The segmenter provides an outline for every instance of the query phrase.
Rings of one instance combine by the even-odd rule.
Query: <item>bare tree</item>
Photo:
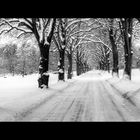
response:
[[[49,51],[52,38],[55,26],[56,20],[55,18],[47,18],[49,19],[43,18],[17,18],[15,19],[3,19],[1,25],[6,25],[9,27],[7,28],[2,30],[1,33],[8,33],[14,30],[16,30],[20,33],[17,36],[17,38],[21,37],[22,35],[33,34],[35,37],[37,41],[40,51],[40,59],[39,72],[40,76],[38,80],[39,89],[44,87],[48,88],[49,75],[48,73],[49,55]]]

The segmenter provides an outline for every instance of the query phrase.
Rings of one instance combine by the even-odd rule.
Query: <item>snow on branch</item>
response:
[[[32,27],[32,20],[29,18],[24,18],[26,22],[30,24]]]
[[[65,30],[69,33],[67,33],[67,37],[68,36],[76,29],[77,25],[75,23],[75,27],[74,25],[69,32],[67,31],[69,30]]]
[[[5,33],[5,34],[10,32],[15,29],[19,31],[20,31],[25,34],[26,33],[31,33],[31,30],[30,32],[27,28],[27,30],[19,27],[16,25],[15,26],[11,23],[14,22],[15,22],[15,20],[9,20],[9,21],[5,19],[2,19],[2,24],[0,25],[6,25],[10,28],[8,29],[3,29],[0,33],[0,34]],[[16,20],[17,23],[19,21],[17,20]]]
[[[85,37],[79,37],[82,39],[90,41],[96,43],[100,43],[104,45],[111,51],[112,51],[108,44],[105,44],[101,39],[96,37],[97,36],[93,36],[97,39],[93,39]]]
[[[81,22],[85,23],[87,21],[91,19],[89,18],[84,18],[82,19],[76,19],[72,21],[67,25],[65,29],[67,30],[68,28],[74,24]]]
[[[19,28],[21,26],[27,27],[25,28],[32,30],[30,31],[34,30],[32,28],[33,23],[32,25],[31,19],[30,21],[28,18],[15,18],[11,19],[7,19],[9,20],[3,19],[4,23],[5,21],[9,26],[9,24],[13,25],[14,24],[18,24]]]
[[[17,37],[17,38],[21,38],[20,37],[25,35],[30,34],[30,35],[34,33],[32,32],[22,32],[24,33],[20,33]]]
[[[45,34],[44,33],[44,29],[43,22],[42,18],[39,18],[39,26],[40,30],[38,31],[40,38],[39,37],[40,41],[40,43],[43,39]]]
[[[57,38],[56,40],[56,38],[53,34],[53,37],[52,37],[55,44],[58,50],[60,50],[61,49],[59,43]]]
[[[52,18],[53,19],[48,19],[48,20],[45,26],[44,27],[44,32],[47,27],[48,26],[48,28],[46,38],[48,38],[48,37],[50,34],[52,30],[53,26],[54,19]],[[47,44],[49,44],[48,40],[46,39],[45,42]],[[48,25],[48,24],[49,24],[50,25]]]
[[[24,22],[19,22],[18,27],[24,26],[25,27],[30,30],[33,31],[33,30],[32,26],[29,25]]]
[[[102,26],[96,26],[98,27],[93,27],[88,29],[82,30],[77,31],[69,35],[70,37],[80,33],[92,32],[90,31],[100,28]]]

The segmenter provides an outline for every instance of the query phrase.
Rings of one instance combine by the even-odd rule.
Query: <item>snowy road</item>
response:
[[[132,103],[128,100],[122,97],[120,93],[113,88],[110,84],[105,81],[100,74],[101,73],[93,72],[89,72],[77,78],[74,82],[68,83],[70,84],[66,87],[57,91],[55,91],[50,95],[47,97],[45,97],[37,104],[33,107],[29,109],[24,112],[22,112],[15,117],[16,121],[75,121],[73,122],[80,121],[139,121],[140,119],[140,109],[139,109]]]

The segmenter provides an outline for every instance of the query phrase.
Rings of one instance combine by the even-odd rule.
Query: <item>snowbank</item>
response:
[[[140,70],[138,69],[132,69],[132,80],[130,81],[131,80],[122,79],[123,74],[123,70],[120,70],[119,73],[119,78],[116,77],[107,79],[108,82],[118,91],[119,91],[120,95],[121,93],[123,97],[131,99],[139,108],[140,106]]]
[[[60,90],[67,87],[69,83],[74,81],[74,79],[64,81],[58,81],[58,74],[56,74],[48,73],[50,74],[49,83],[49,89],[39,89],[37,80],[39,75],[37,74],[28,75],[24,77],[16,75],[14,76],[7,75],[2,77],[0,77],[0,121],[13,121],[21,116],[21,117],[28,113],[28,110],[31,110],[37,106],[42,103],[47,99],[52,97],[55,94],[60,94],[60,92],[57,92]]]
[[[138,69],[133,69],[132,72],[132,80],[130,81],[131,80],[122,79],[123,74],[123,70],[120,70],[119,73],[119,78],[115,77],[113,77],[107,80],[109,83],[110,83],[123,93],[132,92],[133,92],[139,89],[140,87],[140,70]]]

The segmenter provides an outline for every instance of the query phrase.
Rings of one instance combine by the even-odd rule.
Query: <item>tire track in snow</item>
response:
[[[14,113],[14,112],[8,109],[7,109],[0,107],[0,115],[1,113],[0,117],[0,121],[14,121],[16,119],[13,117]]]
[[[105,91],[107,92],[104,92],[106,95],[110,100],[114,108],[117,112],[118,113],[122,120],[122,121],[126,121],[126,117],[125,119],[124,115],[117,105],[118,104],[120,103],[116,103],[113,99],[113,98],[109,93],[109,92],[103,83],[102,81],[101,83],[102,87],[104,90]]]
[[[86,99],[87,99],[86,96],[87,96],[88,92],[88,86],[89,88],[88,82],[86,83],[84,83],[83,87],[81,84],[81,87],[77,93],[74,100],[72,105],[69,109],[64,117],[64,120],[62,121],[82,121],[83,116],[84,114]],[[86,92],[87,94],[85,94]]]
[[[84,103],[81,101],[77,101],[75,113],[75,117],[72,117],[72,120],[77,121],[81,121],[81,116],[84,111]]]
[[[64,111],[61,113],[60,114],[61,111],[57,109],[59,108],[58,105],[55,107],[43,118],[40,120],[51,121],[63,121],[63,120],[65,116],[65,115],[71,107],[73,104],[75,99],[74,98],[70,104],[69,103],[67,108],[67,106],[64,101],[65,106],[64,104],[65,108],[64,106],[65,110],[66,111]],[[63,102],[61,101],[60,101],[61,103]],[[59,113],[56,112],[59,111]]]
[[[77,80],[75,80],[75,81],[69,84],[64,88],[60,90],[53,89],[57,91],[55,92],[53,92],[51,96],[47,97],[43,100],[42,100],[37,103],[30,106],[23,111],[17,114],[15,117],[17,121],[20,120],[18,121],[23,120],[28,120],[25,118],[28,118],[28,116],[32,116],[33,112],[37,111],[35,110],[40,110],[41,107],[42,109],[42,105],[43,107],[47,103],[48,105],[50,101],[51,103],[51,100],[53,100],[59,95],[56,93],[60,92],[62,96],[62,93],[65,93],[62,91],[66,91],[64,90],[71,88],[71,86],[75,85],[73,84],[80,81],[81,83],[81,79]],[[71,103],[66,112],[68,112],[71,107],[73,107],[73,104],[76,102],[77,102],[78,105],[77,105],[80,110],[78,113],[79,115],[81,111],[82,113],[82,107],[83,109],[82,104],[84,103],[79,102],[79,103],[76,101],[75,101],[77,97],[76,98],[72,100],[72,105]],[[58,104],[61,104],[61,100],[60,102],[57,102],[53,104],[53,108],[50,109],[54,110],[57,110],[58,106],[61,106]],[[83,92],[81,93],[87,93],[85,92],[81,91]],[[64,119],[65,114],[63,117]],[[83,88],[83,86],[80,87]],[[87,84],[86,82],[85,84]]]
[[[81,77],[81,80],[78,80],[68,84],[65,88],[59,89],[60,90],[52,89],[53,90],[57,90],[51,93],[51,95],[32,105],[27,108],[23,111],[17,114],[16,119],[18,121],[24,120],[31,121],[39,120],[40,121],[109,121],[117,121],[115,120],[124,121],[131,120],[135,117],[130,116],[128,108],[128,106],[123,106],[122,103],[122,97],[117,94],[118,95],[115,95],[116,91],[110,86],[110,87],[112,91],[112,95],[110,92],[109,85],[102,80],[98,80],[94,81],[90,80],[84,82],[84,81]],[[134,112],[133,108],[131,113],[135,113]],[[117,98],[116,100],[116,96],[118,96]],[[120,101],[118,100],[121,99]]]
[[[73,87],[73,85],[76,81],[69,83],[67,86],[62,89],[58,90],[54,92],[50,95],[43,99],[44,100],[40,99],[42,100],[38,102],[29,106],[30,107],[25,108],[25,110],[21,112],[16,112],[15,114],[17,115],[14,115],[15,120],[18,121],[22,120],[31,113],[35,110],[39,108],[47,102],[53,99],[54,97],[59,96],[60,93],[62,93],[62,91],[67,89],[71,87],[72,85]]]
[[[67,93],[65,94],[66,96],[62,98],[64,99],[60,99],[61,101],[61,103],[55,108],[50,110],[50,112],[48,112],[48,113],[43,119],[43,120],[48,121],[63,121],[63,120],[71,108],[73,106],[77,96],[77,93],[80,89],[81,91],[81,86],[79,86],[79,82],[78,82],[74,85],[73,90],[73,92],[71,91],[70,90],[68,94],[67,92],[69,91],[63,91],[63,92]],[[83,83],[82,85],[86,84],[82,82]]]
[[[98,108],[97,113],[98,111],[98,116],[96,116],[96,120],[99,121],[97,120],[102,121],[125,121],[125,119],[121,112],[120,111],[117,107],[109,96],[108,94],[108,90],[104,88],[104,84],[103,86],[102,81],[98,81],[100,82],[98,83],[96,89],[98,86],[98,97],[95,98],[98,98]]]
[[[95,108],[94,103],[94,93],[95,95],[94,86],[95,84],[91,82],[89,82],[88,93],[87,91],[88,95],[87,93],[87,98],[85,104],[85,109],[83,117],[83,121],[93,121],[95,115],[94,112]]]
[[[43,120],[46,118],[43,116],[47,116],[45,114],[49,114],[50,114],[50,115],[48,115],[53,117],[51,118],[55,118],[52,116],[53,115],[53,113],[62,103],[63,105],[64,100],[66,99],[68,95],[67,96],[67,92],[71,91],[72,86],[76,88],[78,86],[75,83],[76,82],[71,83],[71,85],[66,88],[62,88],[64,89],[59,90],[59,94],[58,95],[58,90],[56,93],[53,98],[49,99],[40,106],[39,106],[36,108],[31,112],[27,114],[22,118],[19,119],[22,120],[20,119],[25,120]],[[38,117],[38,118],[36,117],[37,115]],[[44,115],[44,111],[45,113]],[[39,115],[40,113],[40,117]]]

